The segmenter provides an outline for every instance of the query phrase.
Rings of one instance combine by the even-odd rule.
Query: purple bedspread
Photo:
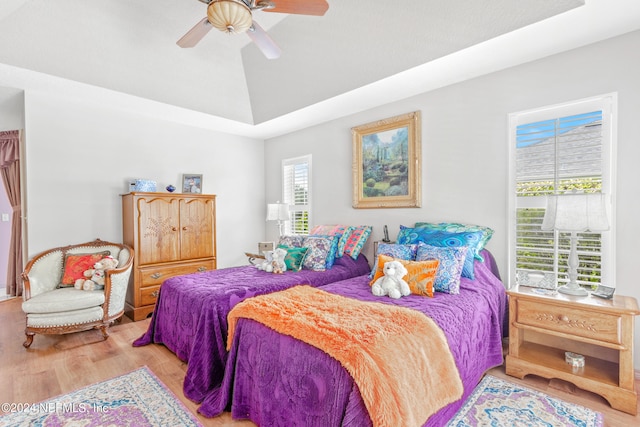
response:
[[[228,365],[222,385],[210,393],[199,408],[199,412],[208,417],[215,416],[228,409],[236,419],[250,419],[258,425],[271,426],[371,426],[371,421],[356,384],[340,363],[322,351],[292,337],[278,333],[253,320],[239,318],[228,360]],[[326,291],[367,301],[383,302],[416,309],[431,317],[443,330],[447,338],[464,386],[464,395],[460,400],[445,407],[429,418],[424,426],[443,426],[453,416],[473,390],[486,370],[503,363],[502,351],[503,321],[506,309],[506,291],[498,277],[493,257],[485,251],[487,262],[475,264],[476,280],[462,278],[460,295],[436,293],[434,298],[413,295],[396,300],[386,297],[376,297],[371,294],[366,275],[319,287]]]
[[[225,365],[228,353],[226,349],[227,331],[227,316],[232,307],[247,298],[282,290],[300,284],[305,284],[315,287],[365,274],[371,271],[366,258],[361,254],[356,261],[346,255],[336,260],[334,266],[326,272],[303,270],[299,272],[288,271],[283,274],[275,274],[261,271],[252,266],[236,267],[174,277],[167,280],[162,284],[160,292],[149,327],[146,333],[134,342],[134,347],[153,343],[163,344],[188,364],[184,385],[184,392],[187,397],[200,403],[214,387],[219,386],[223,378]]]

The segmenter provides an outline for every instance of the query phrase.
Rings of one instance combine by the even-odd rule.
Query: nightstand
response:
[[[635,415],[637,411],[637,392],[634,387],[634,367],[633,356],[634,316],[640,314],[636,298],[615,295],[611,301],[590,296],[579,297],[557,293],[544,294],[536,288],[520,286],[507,291],[509,298],[509,352],[506,358],[506,374],[522,379],[527,373],[547,378],[559,378],[570,382],[581,388],[603,396],[613,408]],[[584,356],[585,364],[583,368],[574,368],[564,360],[566,351],[577,353]]]

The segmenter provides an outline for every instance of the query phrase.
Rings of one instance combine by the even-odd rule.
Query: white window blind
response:
[[[510,127],[512,150],[512,165],[511,169],[512,191],[510,198],[511,219],[510,258],[510,279],[517,281],[530,273],[544,273],[551,276],[560,286],[568,281],[567,259],[570,251],[570,233],[541,230],[548,194],[561,194],[574,191],[583,192],[605,192],[611,201],[613,186],[611,175],[612,143],[612,95],[578,102],[510,116]],[[613,261],[610,233],[579,232],[577,251],[579,255],[578,282],[586,287],[602,283],[612,287]],[[609,205],[610,221],[612,209]]]
[[[310,199],[311,175],[311,155],[301,157],[283,160],[282,166],[283,176],[283,201],[290,205],[290,210],[291,220],[285,223],[285,234],[300,234],[305,235],[309,233],[310,215],[310,207],[311,203]]]

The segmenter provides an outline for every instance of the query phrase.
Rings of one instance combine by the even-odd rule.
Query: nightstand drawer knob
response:
[[[154,279],[157,279],[161,277],[163,275],[160,273],[155,273],[150,276],[150,277]]]
[[[159,292],[160,291],[156,290],[152,292],[151,295],[152,297],[157,298],[159,294]]]
[[[207,270],[207,268],[203,266],[199,267],[197,270],[198,272],[202,272]]]

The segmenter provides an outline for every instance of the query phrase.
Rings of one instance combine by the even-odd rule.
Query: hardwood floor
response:
[[[125,317],[122,322],[111,327],[109,340],[103,341],[100,332],[96,330],[59,336],[36,335],[30,349],[26,350],[22,345],[24,338],[24,316],[20,308],[21,298],[0,301],[0,352],[2,359],[0,366],[0,403],[38,402],[104,380],[127,373],[145,365],[149,367],[161,380],[205,426],[247,427],[256,425],[249,421],[235,421],[227,413],[215,418],[204,418],[196,412],[198,406],[182,394],[182,385],[187,366],[163,345],[151,345],[135,348],[130,344],[147,330],[149,320],[134,322]],[[487,372],[492,375],[539,390],[555,397],[591,408],[604,414],[605,426],[611,427],[640,425],[640,416],[632,416],[612,409],[604,399],[592,393],[578,389],[571,384],[558,380],[546,380],[532,375],[521,380],[505,375],[503,367],[498,367]],[[640,376],[636,375],[636,389],[640,388]]]

